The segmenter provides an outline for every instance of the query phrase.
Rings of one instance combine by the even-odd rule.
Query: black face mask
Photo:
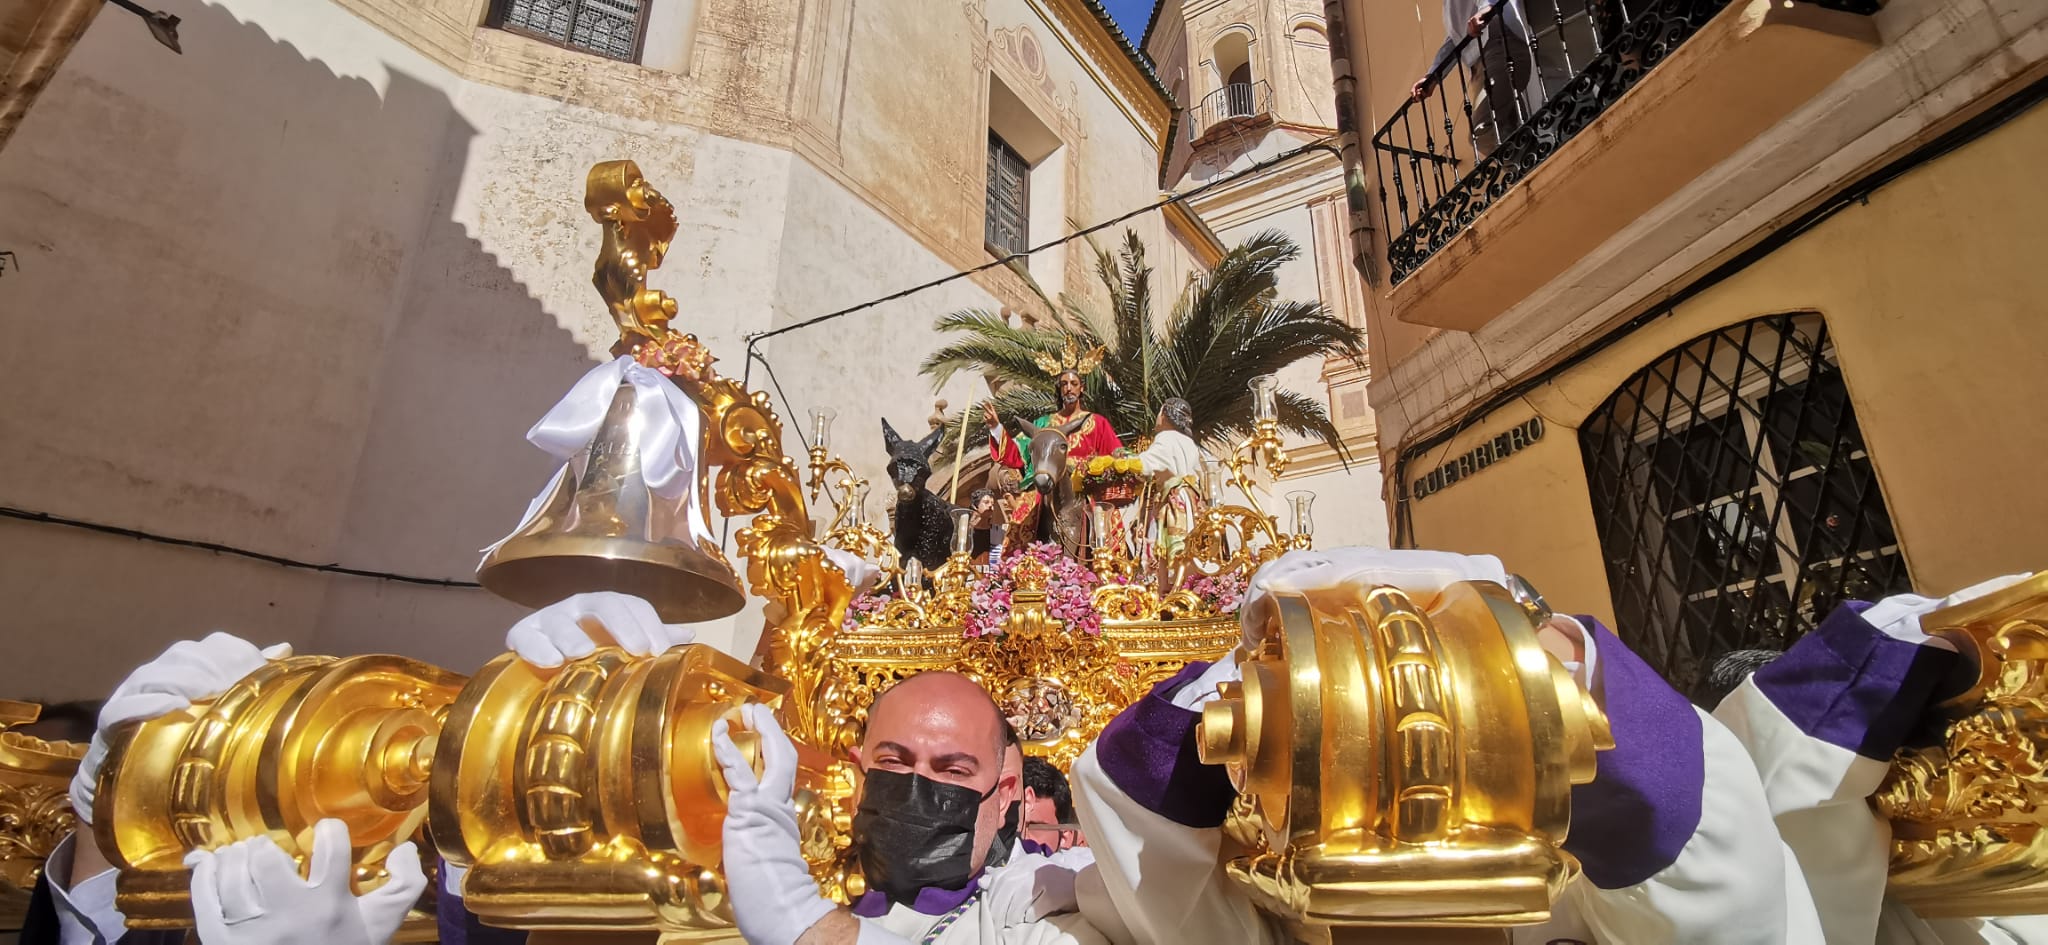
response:
[[[867,772],[859,807],[852,824],[866,883],[895,902],[911,903],[920,888],[961,889],[971,880],[974,831],[981,804],[995,793],[995,784],[985,793],[908,773],[875,770]]]
[[[1022,802],[1018,801],[1009,806],[1003,825],[999,828],[985,859],[984,868],[993,868],[1005,865],[1019,838]]]

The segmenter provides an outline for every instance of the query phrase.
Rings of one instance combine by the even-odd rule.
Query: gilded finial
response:
[[[594,164],[587,177],[585,207],[603,229],[603,242],[596,261],[593,282],[620,329],[623,341],[634,342],[635,336],[648,341],[661,341],[668,333],[667,323],[677,312],[677,303],[663,292],[646,288],[646,274],[660,266],[679,225],[673,207],[662,194],[644,179],[635,161],[619,160]]]

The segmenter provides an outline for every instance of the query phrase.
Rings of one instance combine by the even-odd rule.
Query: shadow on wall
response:
[[[171,0],[188,54],[172,57],[124,17],[104,18],[84,38],[0,157],[0,244],[23,263],[0,283],[0,443],[0,504],[320,561],[434,577],[468,578],[482,546],[506,532],[553,467],[522,433],[590,363],[584,348],[450,215],[475,131],[437,84],[393,71],[382,94],[366,80],[339,76],[258,26],[193,0]],[[288,639],[305,652],[399,651],[467,671],[499,648],[503,630],[521,611],[479,590],[417,587],[283,569],[268,564],[36,524],[0,519],[0,635],[9,641],[0,694],[55,699],[103,695],[127,670],[175,641],[223,628],[264,643]],[[280,24],[306,15],[288,4],[273,7]],[[396,44],[355,20],[369,42]]]

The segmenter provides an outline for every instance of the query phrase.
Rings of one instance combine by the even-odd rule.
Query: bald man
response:
[[[713,746],[731,789],[724,837],[726,870],[736,924],[752,945],[932,943],[946,945],[987,942],[1016,945],[1091,945],[1106,941],[1076,913],[1033,917],[1026,902],[980,895],[998,865],[1010,858],[1021,791],[1021,754],[997,705],[977,683],[954,672],[923,672],[884,692],[870,709],[865,735],[852,760],[864,771],[853,836],[869,891],[848,908],[822,898],[800,855],[792,804],[795,749],[765,707],[750,704],[743,711],[745,725],[761,736],[762,773],[757,777],[722,721],[714,727]],[[1043,857],[1021,857],[1007,869],[1034,870],[1045,864]]]

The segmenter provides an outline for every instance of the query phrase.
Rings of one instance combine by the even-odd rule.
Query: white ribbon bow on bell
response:
[[[698,462],[696,452],[703,417],[699,406],[664,374],[642,365],[627,355],[588,371],[528,432],[527,440],[565,463],[555,479],[566,475],[569,461],[588,449],[602,425],[620,383],[630,383],[636,391],[632,421],[639,429],[641,475],[651,492],[671,501],[688,496],[688,524],[692,538],[709,541],[712,537],[701,503],[693,493]],[[554,487],[552,481],[527,512],[528,519]]]

